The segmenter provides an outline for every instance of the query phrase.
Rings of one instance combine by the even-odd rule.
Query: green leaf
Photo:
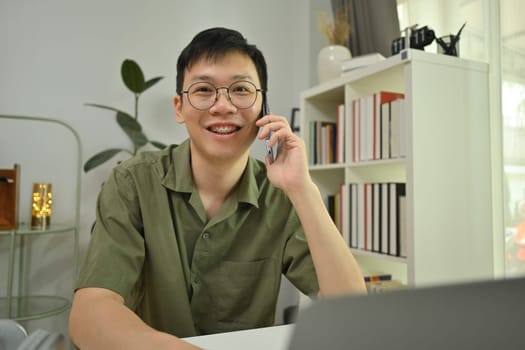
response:
[[[125,130],[135,146],[139,148],[143,146],[148,143],[148,140],[146,136],[142,131],[132,130]]]
[[[124,112],[118,111],[116,116],[117,122],[123,130],[129,130],[138,131],[142,130],[142,128],[138,121],[128,114]]]
[[[142,131],[141,125],[133,118],[127,114],[117,113],[117,121],[120,126],[130,139],[136,147],[141,147],[148,143],[148,139]]]
[[[164,78],[159,76],[151,79],[145,82],[145,86],[143,91],[147,90],[149,88],[157,83]]]
[[[108,149],[100,152],[96,154],[86,161],[83,168],[86,173],[92,169],[102,164],[113,157],[114,156],[118,153],[122,151],[127,151],[123,149],[112,148],[114,149]]]
[[[145,80],[144,75],[139,65],[134,61],[130,59],[127,59],[123,61],[121,68],[121,75],[124,83],[128,88],[128,89],[137,94],[139,94],[145,90]]]
[[[159,149],[163,149],[167,146],[166,145],[158,141],[150,140],[149,142],[155,147]]]
[[[99,108],[114,111],[118,113],[127,114],[127,113],[117,109],[113,107],[103,105],[92,103],[85,103],[86,106],[96,107]]]

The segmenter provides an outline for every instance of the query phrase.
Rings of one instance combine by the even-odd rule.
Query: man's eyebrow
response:
[[[239,75],[235,75],[232,80],[244,80],[253,81],[252,77],[248,75],[240,74]]]
[[[198,75],[191,78],[190,81],[194,82],[197,81],[203,81],[212,82],[216,80],[212,77],[208,75]],[[238,74],[231,77],[232,82],[233,81],[246,80],[252,82],[254,81],[250,75],[240,74]]]
[[[211,81],[213,80],[210,76],[206,75],[199,75],[191,78],[190,81]]]

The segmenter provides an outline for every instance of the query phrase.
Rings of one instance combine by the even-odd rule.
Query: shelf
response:
[[[71,262],[64,265],[63,269],[71,269],[72,277],[71,296],[78,269],[80,218],[81,172],[82,166],[82,146],[79,134],[68,124],[60,120],[49,118],[13,115],[0,115],[0,122],[4,123],[2,129],[10,130],[10,123],[30,123],[60,126],[65,129],[68,135],[73,137],[74,146],[60,145],[60,149],[75,154],[75,162],[59,163],[60,167],[55,167],[47,162],[44,166],[61,171],[70,169],[75,175],[74,189],[71,189],[74,194],[74,202],[70,204],[74,214],[70,215],[62,222],[51,219],[52,224],[44,229],[32,229],[30,222],[20,223],[16,228],[7,230],[0,230],[0,238],[9,240],[9,250],[7,254],[7,265],[6,272],[7,276],[1,275],[0,278],[5,279],[6,289],[5,293],[0,293],[0,319],[10,319],[18,321],[27,321],[45,318],[61,314],[67,318],[67,312],[71,305],[70,298],[54,295],[40,295],[38,291],[32,291],[24,285],[31,277],[30,273],[32,266],[41,262],[35,262],[30,258],[33,254],[31,238],[49,238],[54,234],[69,234],[73,241],[72,251],[73,255]],[[20,152],[16,146],[20,139],[13,134],[13,143],[8,143],[13,146],[8,149],[16,159],[20,159],[22,170],[26,169],[23,164],[28,164],[27,171],[29,175],[39,163],[33,163],[34,156],[27,152]],[[49,136],[46,129],[29,125],[26,130],[36,130],[38,137]],[[32,135],[25,134],[26,138],[33,140]],[[63,329],[56,332],[67,334]],[[22,291],[27,291],[22,295],[16,295]],[[44,154],[46,150],[39,150]],[[4,267],[4,260],[0,264]],[[66,294],[71,293],[66,290]],[[50,249],[47,245],[46,249]]]
[[[14,233],[16,235],[34,235],[51,234],[62,233],[70,231],[73,231],[77,228],[73,224],[69,225],[63,224],[52,225],[47,228],[43,229],[37,228],[39,229],[32,229],[29,225],[23,224],[15,229],[11,230],[0,230],[0,236],[5,235],[10,235]]]
[[[365,167],[374,166],[391,165],[396,164],[405,165],[406,163],[406,158],[394,158],[390,159],[385,159],[375,160],[365,161],[353,162],[348,164],[349,167]]]
[[[344,163],[332,163],[332,164],[312,165],[309,166],[309,170],[312,171],[335,170],[333,169],[343,169],[348,165]]]
[[[60,314],[68,310],[70,306],[70,302],[68,299],[57,296],[27,296],[23,297],[12,297],[10,310],[9,311],[8,298],[4,297],[0,297],[0,318],[6,318],[18,321],[24,321],[44,318]]]
[[[344,169],[348,167],[350,168],[367,167],[374,167],[387,166],[398,165],[403,166],[407,163],[405,158],[397,158],[395,159],[388,159],[380,160],[364,161],[348,163],[337,163],[323,164],[309,165],[309,171],[322,171],[329,170]]]
[[[360,249],[354,248],[350,248],[353,254],[356,255],[368,256],[386,260],[396,262],[403,263],[407,263],[407,258],[405,257],[394,256],[375,252]]]

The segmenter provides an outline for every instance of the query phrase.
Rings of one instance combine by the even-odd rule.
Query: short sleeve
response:
[[[108,180],[104,184],[97,200],[96,221],[85,259],[77,281],[76,288],[95,287],[110,289],[127,299],[139,280],[144,261],[145,251],[141,215],[139,207],[136,188],[134,183],[124,170],[120,170],[117,166]]]
[[[286,243],[283,259],[283,272],[289,281],[305,295],[317,295],[319,290],[318,282],[315,270],[303,229],[297,216],[294,210],[292,210],[287,225],[287,232],[291,232]]]

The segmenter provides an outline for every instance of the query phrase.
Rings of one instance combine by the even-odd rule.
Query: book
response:
[[[389,244],[389,213],[390,215],[389,206],[389,183],[381,183],[381,224],[380,247],[380,252],[384,254],[388,254]]]
[[[380,159],[381,153],[381,144],[380,140],[381,134],[380,107],[381,109],[380,98],[380,93],[374,93],[372,101],[373,102],[372,111],[372,150],[371,159],[376,160]]]
[[[391,255],[398,256],[398,240],[399,242],[397,227],[397,192],[398,188],[396,183],[389,183],[389,212],[390,210],[389,217],[389,242],[388,253]]]
[[[386,103],[381,105],[380,110],[380,115],[381,134],[380,136],[381,152],[380,159],[389,159],[390,157],[390,103]]]
[[[398,99],[390,102],[391,106],[390,111],[390,158],[400,158],[401,153],[400,152],[400,146],[401,142],[400,138],[401,120],[401,108],[402,108],[401,104],[402,100]]]
[[[360,120],[359,116],[360,106],[360,99],[354,99],[352,102],[352,133],[351,131],[352,137],[352,162],[358,162],[360,157],[360,142],[359,138],[360,132],[359,133],[360,127]]]
[[[350,245],[353,249],[358,247],[358,213],[357,209],[358,203],[358,192],[357,188],[358,186],[355,182],[350,185],[350,211],[351,215],[350,230]]]
[[[398,280],[393,279],[391,280],[387,280],[373,281],[367,282],[365,283],[367,290],[369,294],[376,294],[383,293],[395,290],[398,290],[407,287],[402,282]]]
[[[390,207],[390,212],[389,216],[390,220],[389,225],[390,229],[389,240],[389,254],[395,256],[400,256],[400,227],[401,219],[405,219],[400,216],[400,207],[401,197],[404,197],[406,192],[406,183],[390,183],[389,187],[390,191],[389,195]]]
[[[365,212],[364,219],[365,220],[364,224],[365,228],[364,247],[365,250],[372,251],[372,234],[373,236],[372,227],[373,215],[372,211],[373,207],[372,202],[373,201],[372,194],[372,183],[364,183],[364,201],[365,209],[364,207]]]
[[[365,250],[365,237],[366,229],[365,231],[366,222],[365,187],[362,183],[358,183],[356,187],[357,191],[357,201],[356,205],[357,219],[357,248]]]
[[[374,160],[374,129],[375,125],[374,102],[374,95],[368,95],[363,97],[364,103],[364,115],[365,123],[364,127],[365,127],[364,131],[365,145],[364,144],[365,151],[364,155],[363,160]]]
[[[344,163],[346,158],[345,151],[345,129],[346,131],[345,122],[346,118],[345,117],[345,105],[340,103],[337,107],[337,111],[336,116],[337,114],[336,129],[337,129],[336,134],[336,143],[337,147],[336,154],[336,163]]]
[[[393,279],[391,274],[373,274],[371,275],[365,275],[364,278],[365,282],[366,282],[385,281]]]
[[[359,136],[359,156],[358,161],[364,161],[368,159],[368,151],[367,147],[368,143],[368,127],[369,129],[368,115],[367,106],[368,108],[367,98],[370,96],[362,96],[359,100],[358,108],[359,131],[358,130]]]
[[[373,204],[372,235],[372,251],[376,252],[380,252],[380,241],[381,219],[381,204],[380,206],[381,198],[381,191],[379,183],[372,183],[372,191],[373,198],[372,200]]]
[[[407,203],[406,198],[406,186],[404,186],[403,191],[399,194],[398,201],[398,216],[399,238],[399,256],[404,257],[408,257],[407,226],[407,211],[406,207]]]
[[[372,53],[354,57],[353,57],[342,62],[342,70],[343,74],[352,70],[360,68],[365,67],[372,64],[383,61],[385,57],[379,53]]]

